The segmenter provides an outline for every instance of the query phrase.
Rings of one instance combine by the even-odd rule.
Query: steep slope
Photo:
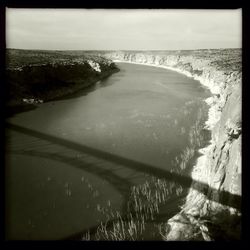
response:
[[[6,51],[6,102],[8,111],[15,110],[21,107],[22,108],[28,105],[35,104],[61,97],[74,93],[82,89],[87,87],[119,70],[112,61],[102,57],[94,55],[89,55],[82,53],[79,56],[66,51],[62,52],[58,51],[44,51],[22,50],[13,50],[11,49]]]
[[[200,181],[192,184],[181,212],[169,220],[165,226],[165,232],[163,236],[164,240],[198,240],[202,234],[203,240],[230,239],[240,239],[241,211],[240,207],[241,201],[241,140],[242,136],[241,125],[241,81],[242,77],[241,66],[241,49],[226,49],[224,50],[206,50],[184,51],[130,52],[116,51],[108,53],[99,53],[102,55],[115,61],[138,63],[171,69],[195,78],[210,89],[212,96],[206,100],[210,107],[209,112],[209,118],[206,124],[207,128],[211,130],[212,137],[210,145],[206,148],[199,151],[204,154],[198,160],[192,171],[192,179]],[[204,185],[198,183],[206,183],[204,191]],[[203,192],[199,192],[198,189],[203,189]]]

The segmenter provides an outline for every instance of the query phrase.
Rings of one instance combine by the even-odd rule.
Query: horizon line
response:
[[[19,48],[6,48],[6,50],[27,50],[45,51],[185,51],[202,50],[215,50],[238,49],[242,49],[242,47],[237,47],[223,48],[219,47],[221,48],[206,48],[188,49],[37,49]]]

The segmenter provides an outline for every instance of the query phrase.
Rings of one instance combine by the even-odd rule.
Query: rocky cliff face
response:
[[[242,135],[241,124],[241,81],[242,77],[241,68],[241,49],[226,49],[224,50],[167,51],[149,52],[112,52],[104,54],[105,57],[117,61],[145,64],[168,68],[185,74],[190,77],[193,77],[209,88],[212,94],[206,101],[210,107],[209,112],[209,118],[206,124],[207,128],[211,130],[212,138],[209,146],[200,150],[203,155],[198,160],[192,171],[192,178],[197,181],[192,184],[181,212],[166,222],[163,237],[166,240],[194,240],[239,239],[241,226],[241,211],[240,207],[241,197],[241,139]],[[202,189],[203,193],[198,191]]]

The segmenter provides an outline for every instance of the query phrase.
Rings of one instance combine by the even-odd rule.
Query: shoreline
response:
[[[197,77],[192,75],[191,73],[187,71],[183,71],[177,68],[166,66],[153,64],[145,63],[138,63],[134,62],[117,60],[113,60],[113,62],[128,63],[140,65],[150,66],[154,67],[161,68],[177,72],[194,79],[199,81],[201,85],[205,86],[210,92],[211,92],[212,96],[207,98],[204,100],[207,104],[209,106],[208,113],[208,118],[206,122],[205,120],[205,128],[210,131],[212,131],[212,129],[217,122],[218,118],[214,119],[214,117],[217,116],[213,113],[215,113],[213,102],[208,101],[214,98],[214,95],[218,94],[217,93],[217,88],[213,88],[208,87],[210,86],[208,81],[202,81],[201,77]],[[207,158],[208,153],[212,147],[213,146],[213,142],[212,137],[209,142],[208,146],[199,149],[198,151],[201,155],[196,159],[196,163],[193,167],[193,169],[191,172],[191,177],[195,180],[199,181],[203,181],[205,180],[196,177],[199,177],[194,174],[200,169],[202,169],[202,167]]]
[[[241,178],[242,174],[241,167],[242,116],[241,114],[242,88],[241,54],[235,54],[228,51],[226,54],[220,53],[215,55],[207,54],[195,56],[177,55],[167,57],[155,56],[154,54],[146,55],[133,53],[129,54],[107,54],[107,58],[113,58],[115,62],[133,63],[138,60],[138,64],[163,68],[178,72],[199,81],[199,83],[209,89],[212,96],[204,100],[209,107],[207,120],[204,127],[211,132],[211,138],[209,144],[198,150],[202,155],[197,158],[196,162],[193,166],[191,173],[192,183],[185,201],[180,212],[166,221],[164,225],[165,231],[163,236],[163,240],[197,240],[197,235],[202,235],[202,240],[209,241],[219,239],[240,239],[241,229],[241,193],[242,195]],[[206,187],[195,184],[195,180],[206,183]]]
[[[189,174],[192,179],[192,183],[188,190],[183,204],[180,208],[180,212],[179,212],[169,219],[168,218],[166,222],[171,229],[168,236],[166,236],[165,240],[176,240],[176,233],[179,234],[182,229],[179,229],[179,223],[174,222],[180,217],[183,212],[192,216],[196,216],[200,206],[208,206],[207,199],[205,194],[199,192],[193,185],[198,185],[195,183],[200,182],[205,183],[209,186],[209,182],[208,177],[211,170],[207,168],[207,163],[209,160],[209,155],[215,144],[213,137],[212,131],[216,124],[220,120],[221,112],[218,112],[217,105],[216,101],[214,101],[214,97],[218,94],[218,88],[213,88],[214,82],[210,85],[209,80],[205,80],[200,77],[192,76],[192,74],[186,71],[167,66],[165,66],[130,62],[139,65],[144,65],[162,68],[174,71],[185,75],[199,81],[199,83],[207,88],[211,93],[211,97],[206,98],[205,101],[209,107],[208,112],[208,118],[206,122],[204,127],[211,132],[211,138],[206,147],[200,148],[197,152],[201,155],[194,161],[195,163],[190,170]],[[206,233],[201,230],[202,236],[205,240],[210,240]],[[198,202],[194,208],[194,201]],[[179,235],[177,239],[184,237]],[[123,62],[131,63],[126,61],[118,61]]]
[[[113,62],[127,63],[141,65],[150,66],[154,67],[161,68],[177,72],[195,80],[199,81],[200,84],[208,89],[212,95],[204,100],[207,104],[209,106],[208,115],[208,120],[205,122],[206,126],[205,128],[211,131],[212,129],[219,119],[220,118],[215,115],[216,111],[215,113],[213,102],[214,96],[218,95],[218,89],[216,86],[212,86],[212,87],[209,85],[214,85],[214,83],[209,83],[209,81],[203,80],[201,77],[193,75],[190,72],[178,69],[173,67],[160,65],[144,63],[138,63],[127,61],[113,60]]]
[[[49,94],[53,96],[46,99],[47,98],[39,98],[43,100],[43,103],[47,103],[47,102],[60,100],[72,98],[80,92],[83,91],[87,91],[93,87],[98,81],[101,81],[105,79],[115,73],[119,72],[119,69],[115,69],[109,72],[105,72],[102,76],[100,76],[95,79],[88,79],[87,83],[85,82],[84,84],[75,86],[75,87],[72,91],[72,88],[65,88],[60,90],[60,92],[54,92],[54,94]],[[40,104],[34,103],[36,104],[29,104],[19,101],[15,103],[17,104],[12,105],[8,105],[8,103],[6,103],[5,108],[5,117],[10,117],[16,114],[17,114],[28,111],[33,110],[39,107],[42,103]]]

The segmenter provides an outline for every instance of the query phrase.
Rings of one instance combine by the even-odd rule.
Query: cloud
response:
[[[133,50],[144,49],[167,49],[194,49],[194,40],[196,48],[241,47],[241,10],[147,10],[107,10],[97,9],[93,10],[79,9],[7,9],[6,16],[6,29],[7,47],[18,48],[47,49],[127,49]]]

